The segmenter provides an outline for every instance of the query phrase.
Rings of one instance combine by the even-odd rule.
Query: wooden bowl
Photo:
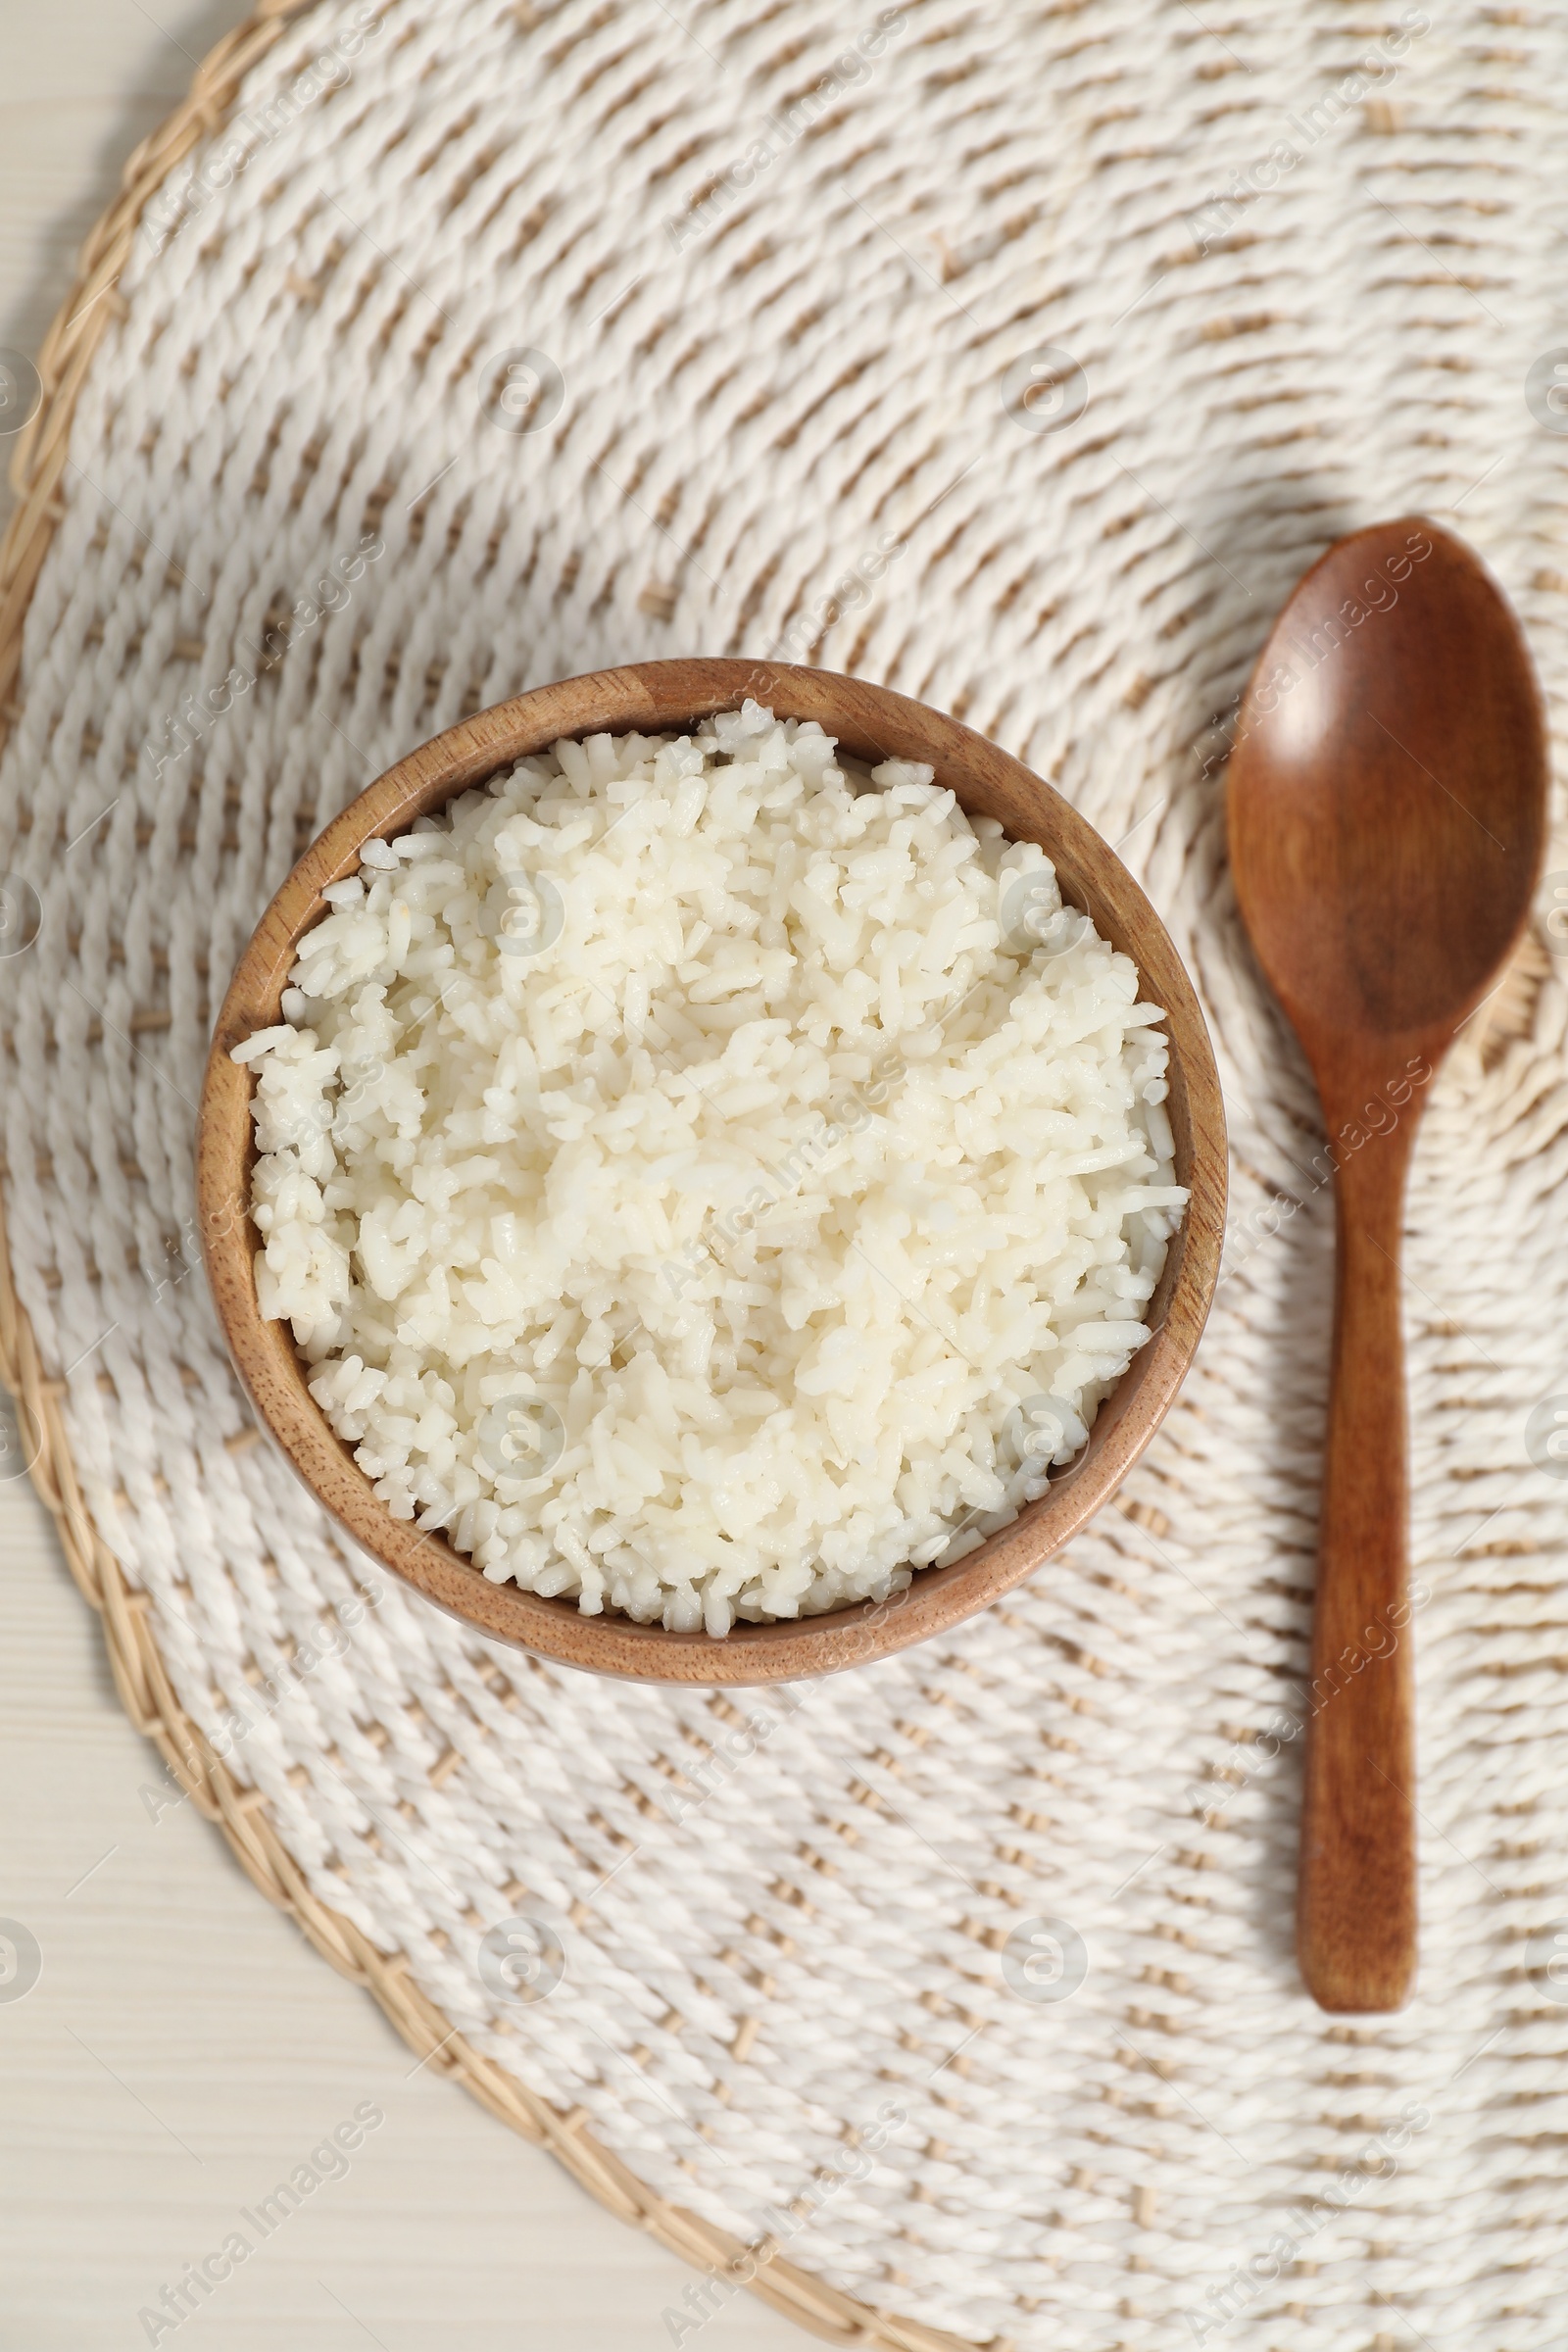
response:
[[[569,1665],[633,1679],[705,1685],[747,1685],[808,1677],[876,1659],[956,1625],[1026,1577],[1110,1495],[1159,1425],[1192,1360],[1216,1285],[1224,1219],[1227,1143],[1212,1049],[1194,990],[1152,906],[1109,848],[1064,800],[1018,762],[956,720],[875,685],[815,669],[741,660],[696,659],[626,666],[543,687],[466,720],[399,761],[331,822],[292,871],[259,924],[223,1002],[210,1053],[199,1118],[197,1187],[206,1264],[219,1316],[259,1416],[313,1493],[359,1544],[435,1602],[486,1634]],[[589,732],[678,732],[751,695],[783,715],[815,720],[851,754],[873,764],[892,757],[928,762],[970,814],[995,816],[1011,838],[1037,840],[1055,864],[1063,898],[1090,913],[1100,933],[1136,961],[1145,994],[1165,1008],[1171,1049],[1168,1102],[1179,1177],[1192,1198],[1148,1314],[1154,1332],[1100,1410],[1086,1448],[1016,1520],[954,1565],[918,1570],[906,1593],[799,1620],[738,1625],[725,1637],[670,1632],[492,1582],[440,1537],[394,1519],[310,1395],[288,1327],[259,1313],[248,1209],[254,1151],[250,1071],[228,1058],[235,1044],[280,1019],[280,998],[302,935],[325,913],[324,887],[356,872],[365,841],[393,836],[525,755]]]

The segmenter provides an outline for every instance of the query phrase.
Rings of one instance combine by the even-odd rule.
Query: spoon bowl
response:
[[[1406,1448],[1398,1269],[1405,1172],[1426,1088],[1454,1036],[1495,983],[1526,924],[1543,856],[1547,767],[1543,701],[1517,621],[1480,560],[1451,534],[1419,517],[1372,526],[1335,544],[1299,583],[1269,638],[1244,700],[1229,776],[1230,849],[1238,900],[1259,960],[1301,1043],[1316,1081],[1335,1160],[1337,1238],[1335,1333],[1324,1473],[1301,1840],[1298,1948],[1307,1987],[1331,2011],[1379,2011],[1401,2007],[1413,1984],[1416,1938],[1412,1698],[1405,1587]]]
[[[1231,846],[1236,884],[1259,958],[1313,1064],[1367,1041],[1429,1036],[1439,1052],[1488,989],[1527,919],[1544,829],[1544,740],[1539,691],[1518,624],[1479,559],[1435,524],[1407,519],[1363,530],[1334,545],[1298,585],[1267,643],[1249,691],[1231,769]]]

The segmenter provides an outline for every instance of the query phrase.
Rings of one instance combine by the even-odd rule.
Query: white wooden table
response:
[[[555,2165],[415,2062],[368,1997],[339,1979],[246,1881],[220,1837],[189,1806],[167,1808],[160,1762],[121,1714],[93,1620],[65,1571],[47,1516],[26,1486],[0,1486],[0,1916],[22,1921],[42,1947],[42,1976],[24,1999],[0,2000],[0,2352],[125,2352],[150,2340],[140,2314],[365,2100],[384,2109],[385,2124],[179,2328],[155,2338],[218,2352],[348,2352],[370,2343],[401,2352],[655,2352],[695,2275],[596,2207]],[[122,159],[181,97],[196,59],[248,12],[239,0],[153,0],[158,24],[138,0],[0,0],[0,344],[33,353],[70,281],[75,246],[112,194]],[[808,2339],[745,2296],[704,2330],[715,2352],[790,2352]]]

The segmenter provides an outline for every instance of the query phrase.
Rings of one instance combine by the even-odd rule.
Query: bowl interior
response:
[[[1155,1430],[1192,1359],[1216,1283],[1225,1211],[1225,1134],[1217,1075],[1197,996],[1153,908],[1110,849],[1048,784],[956,720],[867,682],[811,669],[736,659],[647,663],[546,686],[465,721],[398,762],[326,827],[273,899],[238,966],[215,1029],[198,1123],[198,1207],[211,1289],[233,1355],[261,1419],[306,1483],[359,1544],[435,1601],[491,1637],[582,1668],[642,1680],[736,1686],[816,1675],[881,1656],[954,1625],[1019,1582],[1108,1496]],[[1054,863],[1062,894],[1138,965],[1143,993],[1165,1008],[1171,1049],[1167,1109],[1190,1204],[1147,1314],[1153,1334],[1100,1409],[1086,1447],[1015,1522],[950,1566],[918,1570],[906,1593],[799,1620],[736,1626],[727,1637],[674,1633],[494,1584],[442,1538],[394,1519],[310,1396],[288,1327],[263,1319],[257,1301],[248,1205],[254,1157],[250,1072],[228,1059],[231,1047],[276,1021],[299,937],[326,912],[323,888],[357,870],[364,842],[395,835],[514,761],[564,737],[602,732],[677,732],[751,696],[784,716],[816,720],[854,757],[872,765],[891,757],[927,761],[970,816],[995,816],[1011,838],[1036,840]]]

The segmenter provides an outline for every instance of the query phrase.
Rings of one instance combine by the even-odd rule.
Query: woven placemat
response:
[[[1558,2334],[1565,2282],[1563,1886],[1567,1493],[1539,1435],[1567,1380],[1568,1247],[1552,1198],[1568,1164],[1568,989],[1545,924],[1433,1089],[1410,1190],[1409,1308],[1425,1937],[1420,1995],[1397,2019],[1332,2022],[1301,1994],[1291,1955],[1292,1882],[1333,1229],[1309,1084],[1245,952],[1222,860],[1225,714],[1283,594],[1331,536],[1416,509],[1460,527],[1494,565],[1530,630],[1555,717],[1565,689],[1562,420],[1552,405],[1562,275],[1543,207],[1568,78],[1561,23],[1532,6],[1381,18],[1107,0],[989,17],[943,0],[899,9],[393,0],[385,8],[269,8],[207,62],[187,106],[136,156],[44,353],[0,575],[0,916],[7,1230],[0,1375],[127,1705],[268,1894],[442,2068],[713,2278],[663,2323],[678,2343],[742,2281],[826,2335],[898,2347],[1447,2344],[1538,2352]],[[1066,790],[1145,880],[1204,993],[1227,1093],[1235,1158],[1229,1268],[1193,1380],[1116,1506],[1004,1604],[939,1644],[819,1686],[733,1698],[597,1684],[477,1642],[352,1556],[254,1430],[205,1298],[190,1214],[193,1107],[215,1001],[259,911],[305,841],[380,767],[462,714],[546,678],[653,655],[746,651],[859,670],[966,716]]]

